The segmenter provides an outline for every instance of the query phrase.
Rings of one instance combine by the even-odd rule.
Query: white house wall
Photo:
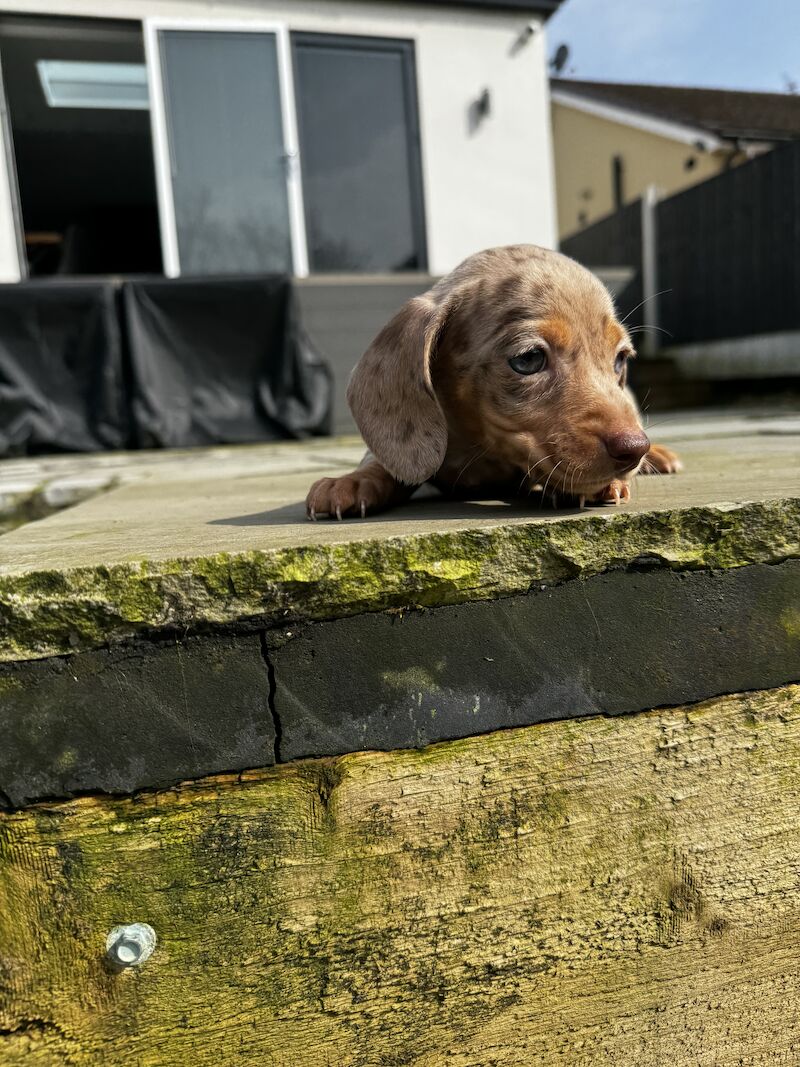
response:
[[[20,280],[19,257],[8,171],[5,165],[2,139],[0,136],[0,282],[15,282]]]
[[[248,19],[286,22],[290,30],[406,38],[415,40],[429,266],[431,273],[444,273],[473,251],[496,244],[531,242],[552,246],[555,240],[555,211],[545,45],[541,27],[520,48],[513,45],[530,20],[523,15],[418,5],[325,2],[321,0],[271,0],[216,2],[197,0],[0,0],[0,10],[16,13],[129,18]],[[468,110],[485,87],[491,91],[491,114],[471,131]],[[5,236],[11,220],[0,177],[0,271],[6,266]]]

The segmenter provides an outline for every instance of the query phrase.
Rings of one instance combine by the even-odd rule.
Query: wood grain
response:
[[[214,1065],[479,1067],[566,1064],[688,1067],[800,1063],[800,686],[623,718],[562,721],[434,746],[421,752],[365,753],[188,784],[178,790],[129,798],[85,798],[5,815],[0,820],[0,1063],[4,1065]],[[105,934],[112,925],[135,920],[151,922],[160,937],[156,952],[140,969],[113,975],[102,962]]]

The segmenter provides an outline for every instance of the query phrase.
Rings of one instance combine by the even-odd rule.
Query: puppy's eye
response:
[[[544,370],[547,364],[547,354],[545,349],[539,345],[527,351],[508,360],[509,364],[512,369],[518,373],[524,375],[531,375]]]
[[[614,366],[615,372],[617,376],[621,376],[626,367],[629,356],[630,355],[628,351],[623,350],[617,354]]]

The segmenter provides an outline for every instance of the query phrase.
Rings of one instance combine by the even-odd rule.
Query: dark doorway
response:
[[[30,276],[161,272],[162,264],[141,23],[92,19],[1,16],[0,21],[0,57],[11,126],[28,269]]]

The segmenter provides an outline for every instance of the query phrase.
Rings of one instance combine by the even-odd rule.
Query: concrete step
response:
[[[533,500],[448,502],[430,492],[394,513],[346,523],[305,521],[303,501],[311,480],[351,468],[362,452],[357,439],[189,452],[26,461],[0,467],[7,484],[92,484],[94,496],[0,537],[0,1062],[79,1065],[391,1064],[525,1067],[553,1063],[693,1067],[703,1063],[795,1062],[800,1025],[788,1006],[800,997],[800,927],[796,888],[800,832],[800,429],[796,417],[705,416],[653,423],[653,437],[678,449],[686,467],[680,475],[636,479],[632,502],[615,509],[542,511]],[[120,960],[106,946],[138,923],[152,928],[156,948],[148,958]]]

